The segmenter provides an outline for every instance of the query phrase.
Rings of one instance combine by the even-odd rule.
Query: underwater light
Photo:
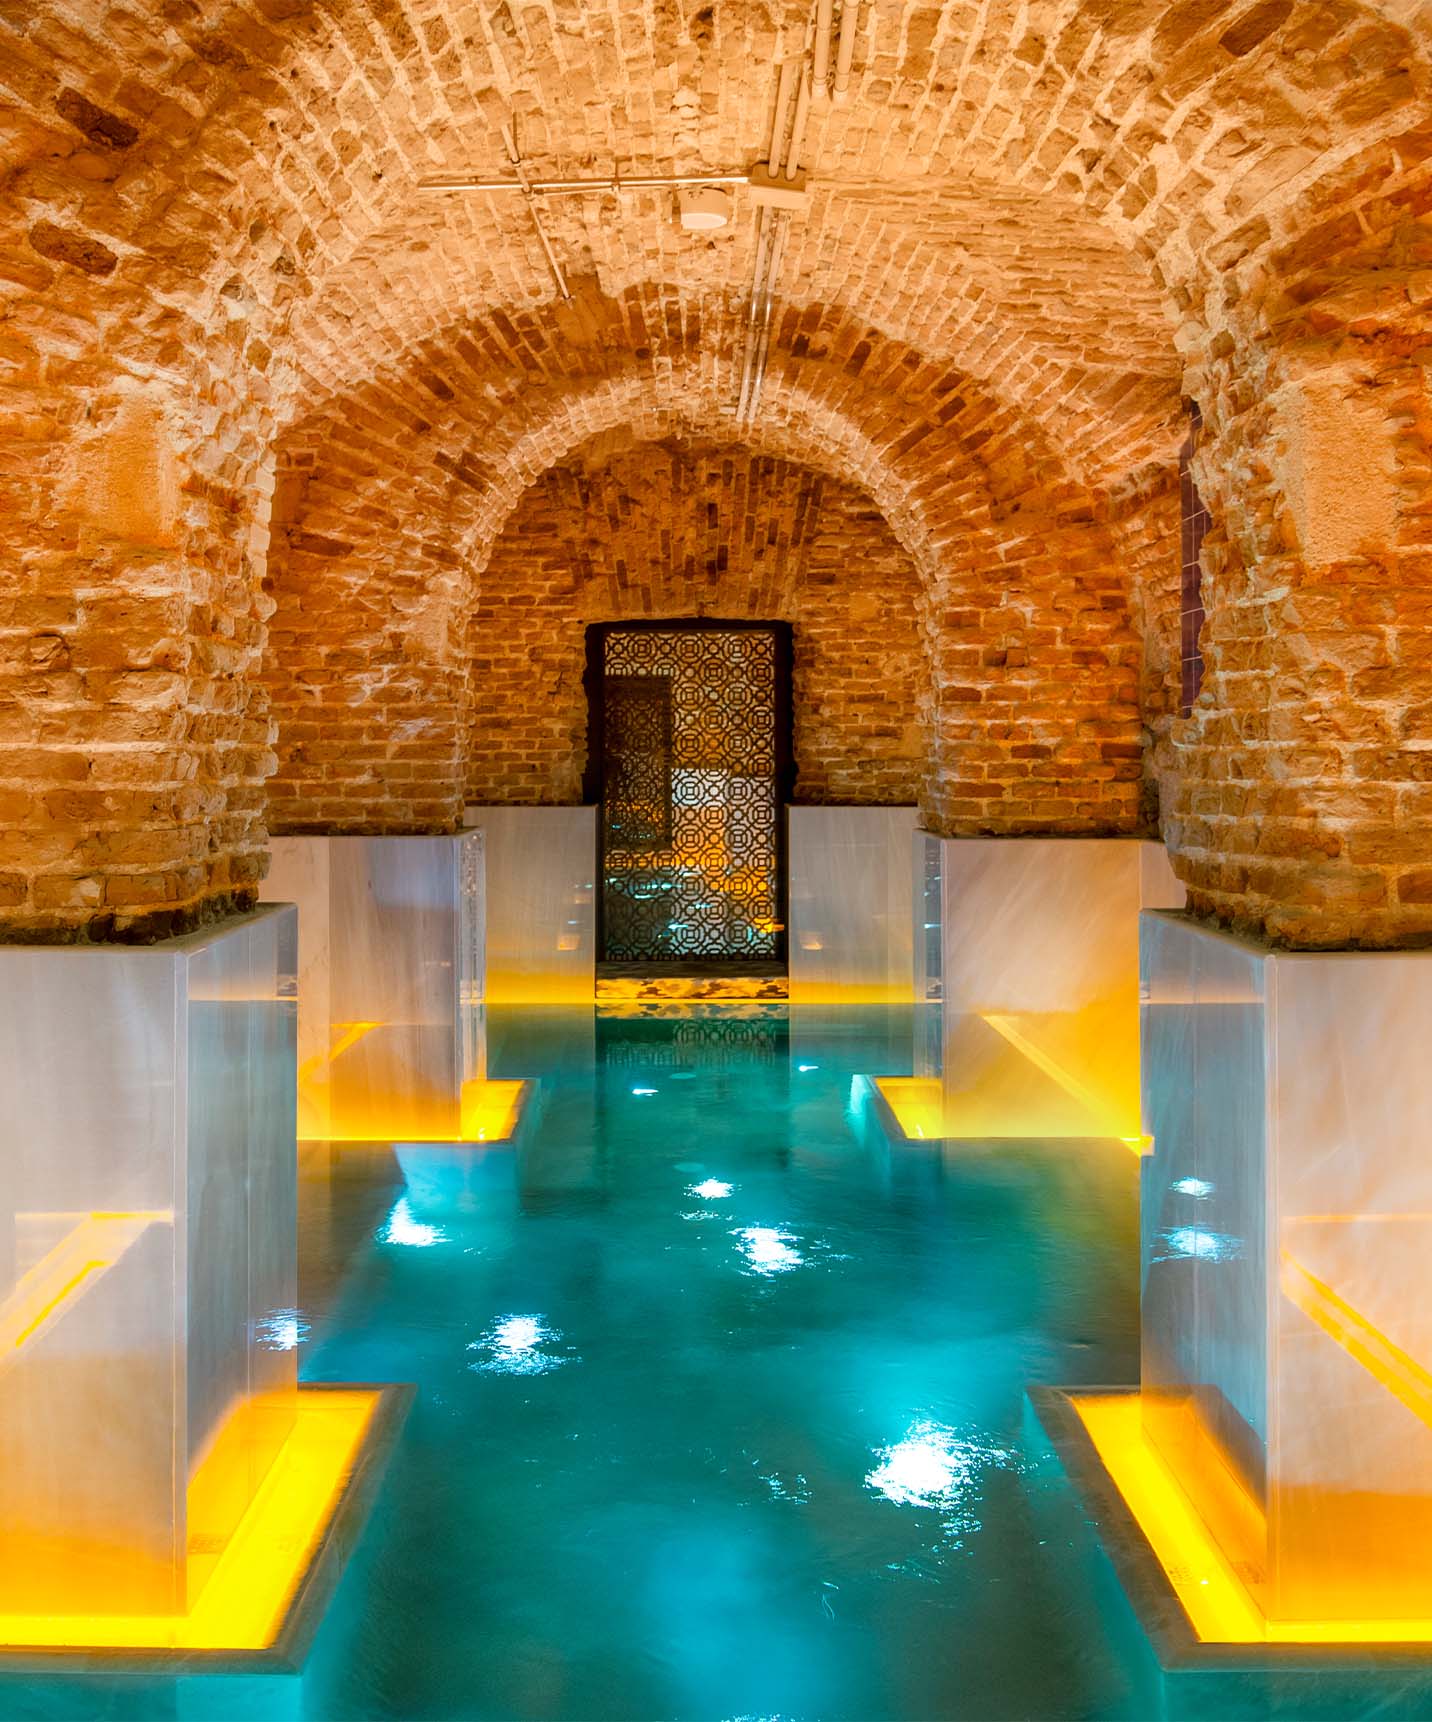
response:
[[[688,1187],[687,1193],[700,1198],[709,1200],[724,1199],[732,1194],[733,1185],[716,1179],[708,1179],[703,1182]]]

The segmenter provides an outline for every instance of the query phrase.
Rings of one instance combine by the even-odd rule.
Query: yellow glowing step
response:
[[[321,1389],[297,1392],[293,1428],[191,1611],[185,1615],[0,1615],[0,1644],[8,1648],[164,1650],[262,1650],[276,1640],[298,1587],[341,1500],[383,1393],[380,1389]]]
[[[1144,1435],[1139,1394],[1073,1394],[1070,1399],[1107,1472],[1137,1522],[1201,1642],[1231,1644],[1432,1644],[1432,1620],[1380,1619],[1285,1622],[1268,1620],[1232,1569],[1165,1461]]]

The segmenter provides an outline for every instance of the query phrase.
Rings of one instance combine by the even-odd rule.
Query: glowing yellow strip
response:
[[[1214,1642],[1263,1642],[1267,1635],[1264,1620],[1160,1455],[1144,1438],[1138,1394],[1078,1396],[1072,1401],[1105,1466],[1134,1515],[1164,1569],[1199,1639]]]
[[[1312,1274],[1285,1249],[1281,1253],[1281,1288],[1286,1296],[1417,1417],[1432,1426],[1432,1375],[1323,1281]]]
[[[342,1495],[380,1396],[376,1391],[326,1390],[298,1393],[294,1427],[191,1612],[186,1615],[0,1615],[0,1645],[63,1649],[241,1650],[265,1648],[277,1637],[292,1597]]]
[[[1268,1621],[1237,1577],[1164,1460],[1143,1436],[1139,1394],[1072,1396],[1072,1402],[1105,1467],[1146,1537],[1200,1640],[1213,1643],[1432,1644],[1432,1619],[1379,1619]]]
[[[109,1264],[91,1259],[39,1310],[30,1323],[19,1332],[14,1341],[14,1348],[19,1349],[57,1307],[66,1300],[79,1285],[93,1274],[105,1268]]]
[[[1089,1089],[1031,1041],[1015,1025],[1015,1019],[1010,1016],[982,1013],[982,1019],[1096,1118],[1107,1109],[1105,1103]]]

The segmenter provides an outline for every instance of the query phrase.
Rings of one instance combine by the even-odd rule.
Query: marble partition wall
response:
[[[295,1026],[296,913],[273,906],[202,933],[148,947],[0,947],[0,1090],[5,1097],[0,1145],[0,1613],[176,1614],[191,1605],[286,1436],[293,1415],[294,1353],[283,1337],[296,1301]]]
[[[911,844],[919,816],[915,807],[793,807],[788,808],[789,904],[789,989],[792,1003],[908,1003],[913,988]]]
[[[1432,1617],[1432,1297],[1432,1162],[1425,1145],[1426,1050],[1432,1043],[1432,953],[1276,953],[1171,913],[1143,916],[1144,1120],[1153,1148],[1143,1165],[1143,1425],[1269,1620],[1289,1622],[1399,1621]]]
[[[481,831],[486,845],[487,914],[486,999],[493,1005],[591,1004],[595,996],[596,808],[587,807],[470,806],[466,811],[466,825]]]
[[[1137,839],[939,838],[918,831],[914,843],[914,983],[918,999],[940,1003],[937,1032],[925,1032],[916,1051],[917,1076],[938,1082],[943,1134],[956,1138],[1139,1136],[1138,916],[1143,907],[1181,905],[1183,895],[1161,844]]]
[[[483,1076],[484,912],[483,838],[475,831],[453,836],[303,836],[274,838],[264,899],[296,903],[299,911],[298,1132],[306,1140],[459,1140],[463,1084]]]

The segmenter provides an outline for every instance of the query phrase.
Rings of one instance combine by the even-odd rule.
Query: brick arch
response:
[[[433,819],[434,805],[416,806],[392,785],[418,778],[458,816],[462,770],[457,734],[465,720],[460,621],[498,536],[525,488],[594,437],[621,430],[648,440],[671,435],[731,441],[718,375],[683,323],[657,338],[663,298],[659,294],[585,306],[586,345],[558,339],[532,315],[454,330],[448,349],[426,348],[412,370],[390,376],[295,436],[282,463],[288,499],[273,568],[277,613],[268,679],[281,734],[272,815],[280,829],[340,820],[339,798],[320,794],[323,769],[343,762],[352,827]],[[773,333],[767,404],[750,449],[821,470],[869,495],[920,574],[933,765],[924,786],[927,817],[949,830],[1126,830],[1138,819],[1137,639],[1129,620],[1129,596],[1099,499],[1070,477],[1034,427],[955,374],[826,311],[782,320]],[[618,361],[604,330],[641,317],[649,362]],[[508,387],[498,394],[490,341],[506,341]],[[380,654],[355,683],[356,640],[367,640]],[[319,741],[315,711],[329,724],[349,712],[349,729]],[[442,714],[425,728],[436,691]],[[384,737],[403,732],[398,754]]]
[[[587,745],[587,701],[583,682],[586,628],[596,622],[695,616],[784,621],[793,625],[795,799],[802,803],[901,805],[918,800],[928,751],[928,681],[922,635],[920,574],[870,497],[852,484],[781,456],[688,436],[647,440],[629,425],[591,437],[529,484],[489,549],[469,625],[469,658],[473,679],[467,793],[477,803],[559,804],[580,801]]]

